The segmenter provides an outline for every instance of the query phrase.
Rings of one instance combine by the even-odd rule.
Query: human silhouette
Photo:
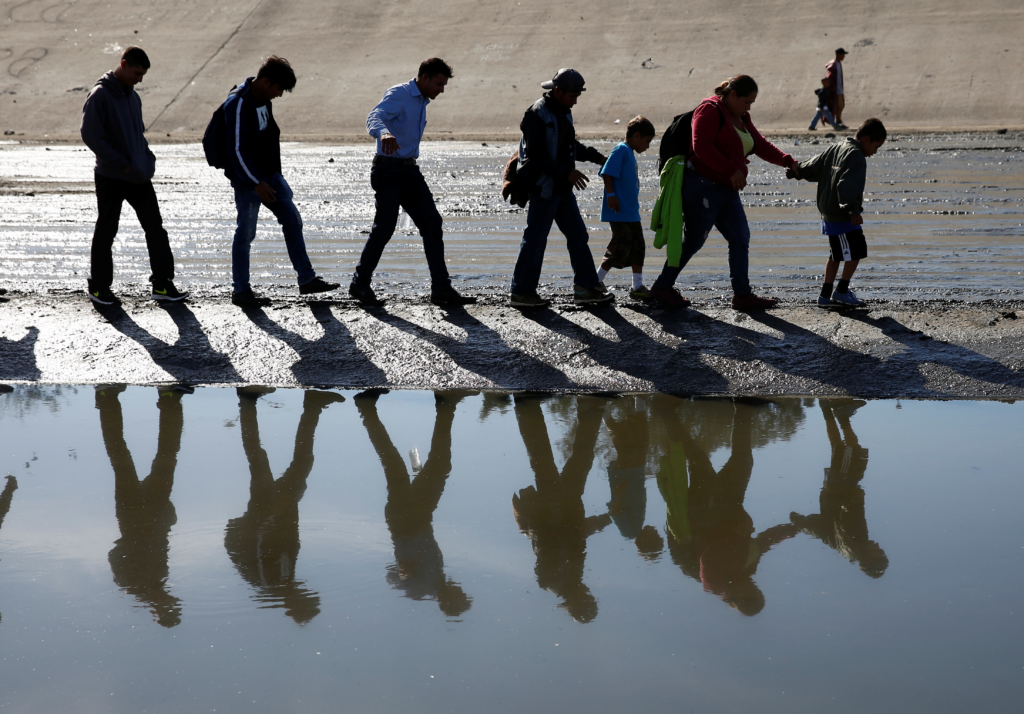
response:
[[[0,496],[0,527],[2,527],[3,522],[10,508],[14,492],[18,487],[16,478],[12,475],[7,475],[5,486]]]
[[[641,397],[622,397],[615,402],[614,408],[605,414],[604,421],[610,433],[616,457],[608,466],[608,474],[611,497],[608,503],[609,515],[623,537],[633,541],[642,557],[653,560],[664,550],[664,542],[656,528],[645,524],[647,495],[646,490],[646,470],[649,438],[646,400]]]
[[[731,453],[724,466],[716,472],[702,443],[690,433],[693,425],[682,422],[670,396],[659,399],[654,418],[673,424],[671,439],[664,449],[658,476],[658,483],[667,507],[666,533],[671,557],[684,573],[701,582],[705,591],[713,593],[739,612],[749,616],[757,615],[765,607],[765,596],[753,579],[762,556],[774,545],[795,535],[799,530],[790,523],[773,526],[756,535],[753,521],[743,506],[754,463],[752,441],[754,424],[759,411],[769,407],[769,403],[733,401],[728,412],[717,406],[729,407],[729,402],[688,402],[685,406],[698,412],[699,429],[710,438],[716,430],[730,429]]]
[[[383,467],[387,485],[387,501],[385,507],[385,519],[392,538],[395,560],[387,569],[387,582],[412,600],[435,600],[443,613],[449,617],[457,617],[470,609],[472,601],[459,584],[445,575],[443,556],[434,534],[432,520],[452,469],[451,431],[457,405],[466,392],[435,392],[435,420],[428,456],[413,478],[379,417],[376,408],[377,400],[388,391],[378,389],[356,394],[355,401],[364,426]]]
[[[863,572],[873,578],[882,577],[890,562],[882,548],[869,538],[865,512],[865,495],[860,483],[865,474],[868,461],[868,449],[861,446],[850,422],[852,415],[867,402],[851,399],[819,399],[831,448],[831,465],[825,469],[824,483],[819,497],[820,513],[811,515],[790,514],[791,521],[804,532],[820,540],[860,567]]]
[[[158,625],[169,628],[181,623],[181,601],[167,590],[169,538],[170,529],[176,522],[176,511],[170,499],[183,428],[182,395],[191,392],[189,388],[160,388],[157,404],[159,415],[157,450],[148,476],[140,480],[123,433],[123,417],[118,395],[126,389],[126,385],[105,385],[96,387],[95,404],[100,413],[101,432],[115,478],[115,511],[121,536],[108,556],[115,584],[150,610]]]
[[[230,520],[225,528],[225,547],[231,560],[242,577],[257,593],[251,597],[264,609],[284,608],[286,615],[300,625],[308,624],[320,611],[320,597],[294,576],[300,546],[298,505],[306,490],[306,482],[314,463],[314,437],[320,414],[329,404],[344,401],[344,397],[333,392],[306,390],[303,399],[303,409],[296,432],[292,462],[281,477],[275,480],[265,451],[260,441],[256,402],[263,394],[274,392],[274,388],[246,387],[238,389],[242,441],[250,472],[250,497],[246,511],[241,517]]]
[[[515,518],[521,531],[531,539],[536,558],[535,572],[539,586],[562,599],[561,605],[576,622],[589,623],[598,615],[597,600],[583,581],[587,539],[613,522],[608,513],[587,517],[582,499],[588,476],[593,464],[597,439],[605,408],[605,400],[581,395],[576,398],[576,421],[571,453],[560,472],[556,466],[539,397],[532,395],[515,395],[515,411],[518,424],[535,478],[536,485],[521,489],[512,499]]]

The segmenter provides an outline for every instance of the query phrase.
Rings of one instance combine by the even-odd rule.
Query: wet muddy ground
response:
[[[866,226],[870,252],[855,280],[861,296],[872,298],[1020,298],[1024,273],[1024,134],[895,135],[869,163]],[[82,146],[0,144],[0,229],[4,247],[0,260],[0,284],[21,290],[80,289],[88,272],[88,253],[95,216],[91,153]],[[500,200],[500,173],[514,145],[428,141],[422,148],[421,166],[445,220],[447,260],[457,287],[473,294],[504,294],[525,223],[525,212]],[[314,267],[327,278],[347,283],[372,222],[373,197],[368,178],[372,147],[293,144],[283,147],[284,171],[296,194]],[[198,144],[157,146],[157,194],[175,253],[181,287],[228,292],[234,208],[230,186],[220,173],[206,165]],[[786,181],[781,170],[755,158],[744,199],[752,229],[751,278],[758,291],[812,297],[823,267],[826,247],[820,232],[813,185]],[[413,225],[405,215],[378,269],[377,280],[384,292],[406,295],[423,288],[428,279],[421,243]],[[265,210],[251,261],[255,286],[272,292],[294,284],[278,226]],[[679,288],[703,296],[729,292],[725,244],[715,233],[680,278]],[[149,275],[145,246],[134,215],[126,208],[115,249],[116,289],[139,284]],[[600,181],[580,194],[595,256],[601,256],[611,234],[600,220]],[[550,240],[541,287],[569,288],[571,275],[564,245],[556,231]],[[648,217],[657,193],[656,144],[640,161],[642,212]],[[803,160],[822,150],[829,140],[823,133],[777,138],[780,147]],[[648,230],[648,274],[659,270],[665,255],[649,246],[653,235]],[[628,287],[628,276],[621,272],[608,278],[611,286]],[[582,167],[596,180],[597,166],[586,164]]]
[[[533,394],[235,389],[159,390],[143,387],[22,385],[0,395],[0,658],[3,668],[0,708],[20,712],[452,712],[910,712],[1019,711],[1023,689],[1020,614],[1023,481],[1019,478],[1020,403],[801,399],[682,399],[668,395],[549,397]]]
[[[316,301],[297,298],[278,226],[265,215],[253,254],[253,283],[276,302],[267,310],[243,311],[229,305],[230,243],[234,225],[231,191],[226,181],[204,163],[197,145],[158,146],[158,192],[178,261],[178,285],[193,292],[188,304],[163,309],[147,300],[148,262],[135,216],[126,210],[115,251],[116,289],[125,299],[125,307],[95,311],[83,294],[95,207],[90,178],[91,154],[75,146],[2,145],[0,281],[11,293],[0,301],[0,381],[325,385],[341,387],[475,388],[577,391],[659,391],[683,394],[761,394],[1019,398],[1024,396],[1024,323],[1018,320],[1024,297],[1024,155],[1019,134],[895,136],[869,164],[869,251],[853,285],[870,309],[841,313],[814,308],[824,253],[811,185],[784,182],[779,171],[755,159],[752,181],[744,196],[753,230],[750,273],[758,291],[782,298],[779,310],[749,316],[729,310],[725,242],[713,236],[678,282],[694,308],[674,313],[628,299],[627,275],[613,272],[606,281],[618,297],[617,307],[585,312],[570,305],[571,275],[557,232],[550,241],[541,291],[555,297],[554,309],[525,314],[505,306],[507,283],[525,221],[525,212],[500,202],[500,166],[513,147],[447,142],[425,144],[421,164],[445,217],[447,256],[458,289],[481,298],[481,305],[446,311],[426,304],[428,278],[418,237],[406,216],[385,255],[375,284],[389,301],[384,309],[362,310],[341,291]],[[367,178],[371,149],[296,144],[285,147],[286,170],[304,217],[312,260],[324,276],[346,284],[372,219],[372,197]],[[598,256],[609,235],[599,216],[597,185],[590,186],[581,199]],[[780,145],[802,159],[821,148],[826,136],[779,138]],[[641,160],[643,202],[649,210],[656,189],[653,156]],[[659,266],[660,252],[649,249],[649,265]]]

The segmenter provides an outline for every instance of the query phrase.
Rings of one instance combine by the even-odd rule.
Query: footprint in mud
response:
[[[55,23],[60,21],[62,15],[75,4],[77,0],[69,2],[53,2],[53,0],[27,0],[13,6],[7,13],[10,20],[19,23],[41,22]]]
[[[15,78],[20,78],[21,74],[30,67],[44,58],[48,55],[48,49],[39,47],[28,50],[18,59],[11,63],[8,69],[8,73]]]

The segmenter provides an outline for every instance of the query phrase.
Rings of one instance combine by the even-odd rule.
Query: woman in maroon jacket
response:
[[[733,291],[732,308],[739,310],[753,310],[771,307],[777,301],[753,295],[748,278],[748,253],[750,232],[739,193],[746,185],[748,155],[755,154],[767,162],[788,168],[795,167],[797,162],[765,139],[752,124],[749,111],[759,91],[756,82],[748,75],[739,75],[723,82],[715,91],[715,95],[704,100],[694,111],[692,122],[692,149],[683,178],[682,195],[684,222],[682,253],[678,266],[665,265],[651,292],[654,298],[670,306],[685,306],[690,303],[673,287],[678,276],[689,260],[703,245],[712,227],[718,228],[728,243],[730,274]]]

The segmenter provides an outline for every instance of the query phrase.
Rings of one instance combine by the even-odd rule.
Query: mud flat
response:
[[[547,310],[520,312],[493,298],[466,309],[443,310],[416,299],[396,298],[383,308],[364,309],[347,300],[279,299],[272,308],[241,311],[220,297],[198,295],[194,302],[163,308],[141,298],[97,312],[82,295],[18,295],[0,307],[0,380],[5,382],[230,385],[319,386],[341,388],[382,387],[416,389],[472,388],[569,392],[662,392],[683,395],[847,395],[877,398],[1024,398],[1024,314],[1024,301],[876,301],[866,310],[835,312],[818,308],[805,299],[784,299],[778,309],[761,313],[737,313],[721,299],[697,300],[692,309],[671,312],[626,299],[614,308],[582,310],[564,301]]]

